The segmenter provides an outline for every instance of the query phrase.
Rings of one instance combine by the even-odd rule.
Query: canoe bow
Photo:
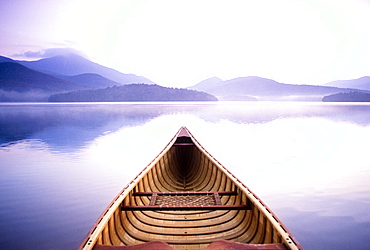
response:
[[[204,149],[187,128],[182,127],[167,145],[150,164],[143,169],[113,200],[97,221],[78,249],[199,249],[221,249],[229,247],[233,249],[304,249],[271,210],[246,186]]]

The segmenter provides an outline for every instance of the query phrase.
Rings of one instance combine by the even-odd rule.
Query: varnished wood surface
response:
[[[130,246],[155,241],[164,242],[176,249],[203,249],[216,241],[227,241],[254,244],[267,244],[280,243],[288,249],[302,249],[295,239],[271,211],[242,183],[210,155],[206,151],[185,128],[181,128],[177,134],[153,162],[149,165],[118,195],[99,219],[80,247],[80,249],[91,249],[96,245],[117,245]],[[211,195],[206,199],[203,195]],[[161,199],[167,202],[161,203]],[[181,197],[187,195],[185,199]]]

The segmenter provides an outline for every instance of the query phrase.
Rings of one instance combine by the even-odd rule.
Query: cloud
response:
[[[61,55],[76,54],[85,57],[87,56],[82,52],[72,48],[50,48],[46,49],[37,51],[27,51],[20,54],[12,55],[15,57],[21,57],[31,59],[39,59],[52,57]]]

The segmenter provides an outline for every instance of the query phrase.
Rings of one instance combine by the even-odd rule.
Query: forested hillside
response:
[[[104,89],[88,90],[77,91],[52,95],[49,99],[50,102],[106,102],[129,101],[217,101],[217,98],[207,93],[193,90],[173,88],[168,88],[157,85],[139,84],[131,84],[129,85],[117,86],[109,87]]]
[[[370,102],[370,94],[361,92],[352,91],[353,92],[344,93],[340,93],[326,96],[321,100],[324,102]]]

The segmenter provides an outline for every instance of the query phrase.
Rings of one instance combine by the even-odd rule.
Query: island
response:
[[[193,90],[177,88],[172,88],[164,87],[154,84],[127,84],[129,85],[114,86],[101,89],[82,90],[63,93],[54,94],[49,97],[49,102],[112,102],[153,101],[217,101],[218,99],[212,95],[204,92]]]
[[[352,92],[343,92],[326,96],[323,97],[322,101],[325,102],[370,102],[370,93],[367,93],[355,91],[350,91]]]

